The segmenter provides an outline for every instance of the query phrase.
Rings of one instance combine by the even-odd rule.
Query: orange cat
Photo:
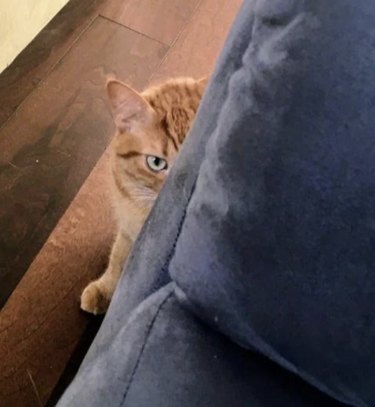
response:
[[[89,313],[100,314],[106,311],[122,270],[123,265],[134,242],[150,210],[175,159],[196,114],[206,83],[206,79],[196,80],[189,78],[171,79],[160,85],[148,89],[140,94],[126,85],[116,80],[110,80],[107,84],[107,92],[117,130],[112,151],[111,166],[114,184],[114,200],[118,223],[118,232],[110,256],[108,268],[102,276],[88,285],[83,292],[81,298],[81,308]]]

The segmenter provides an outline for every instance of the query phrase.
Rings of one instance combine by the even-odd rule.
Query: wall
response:
[[[69,0],[0,0],[0,72],[4,70],[14,59],[31,41],[39,32],[57,13]]]

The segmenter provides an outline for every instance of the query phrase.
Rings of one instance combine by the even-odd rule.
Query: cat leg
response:
[[[95,315],[105,313],[108,307],[114,291],[121,274],[124,263],[129,253],[132,244],[131,240],[120,231],[117,235],[112,249],[107,269],[101,277],[87,285],[81,296],[81,308],[85,311]]]

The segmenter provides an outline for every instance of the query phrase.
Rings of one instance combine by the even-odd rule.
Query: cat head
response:
[[[117,129],[113,147],[113,172],[117,188],[125,195],[144,204],[152,204],[161,188],[175,160],[197,110],[206,80],[180,79],[167,82],[164,84],[147,90],[141,94],[118,80],[108,80],[107,85],[107,93],[115,124]]]

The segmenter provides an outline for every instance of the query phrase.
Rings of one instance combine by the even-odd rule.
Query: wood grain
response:
[[[192,16],[200,0],[127,0],[123,2],[116,0],[109,0],[104,3],[100,10],[100,14],[110,19],[168,45],[172,45],[180,32]]]
[[[0,128],[23,101],[38,85],[46,76],[60,59],[64,56],[81,34],[89,25],[95,16],[97,16],[99,7],[105,0],[70,0],[69,2],[36,37],[5,71],[0,74]]]
[[[118,19],[118,24],[98,17],[72,49],[19,109],[0,132],[0,286],[10,292],[25,270],[28,270],[0,313],[0,406],[24,407],[45,405],[62,372],[71,372],[71,365],[66,366],[73,351],[77,348],[91,319],[79,311],[79,294],[88,281],[100,273],[105,266],[113,229],[108,193],[108,154],[106,151],[85,182],[83,182],[110,141],[112,126],[110,116],[103,95],[103,79],[107,73],[114,72],[140,90],[153,74],[153,81],[159,81],[171,76],[184,75],[203,76],[211,71],[231,23],[240,5],[240,0],[203,0],[194,13],[172,26],[162,29],[163,35],[157,33],[157,22],[167,20],[158,7],[153,18],[145,8],[146,0],[136,1],[107,0],[113,10],[120,10],[118,16],[107,14],[108,18]],[[128,23],[132,29],[141,31],[173,46],[167,54],[167,48],[121,26]],[[169,4],[180,4],[188,10],[192,2],[179,0]],[[155,7],[168,1],[149,1]],[[55,395],[56,400],[61,393],[61,389]]]
[[[99,17],[85,33],[70,52],[18,110],[0,131],[0,305],[3,304],[58,221],[110,141],[113,131],[112,121],[106,102],[104,89],[105,77],[108,73],[114,73],[136,87],[141,89],[167,52],[167,47],[121,26]]]
[[[210,74],[222,47],[231,25],[242,3],[242,0],[203,0],[196,11],[194,16],[186,26],[160,67],[155,73],[152,78],[152,82],[160,82],[171,76],[190,76],[198,78]]]
[[[13,407],[38,406],[38,397],[45,404],[90,318],[79,310],[79,295],[86,284],[105,268],[108,254],[114,228],[112,220],[108,188],[108,154],[105,153],[60,221],[1,312],[0,325],[0,357],[1,361],[0,380],[0,405]]]

